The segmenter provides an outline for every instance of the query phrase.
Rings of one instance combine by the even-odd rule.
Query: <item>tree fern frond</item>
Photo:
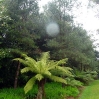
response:
[[[70,68],[66,68],[58,66],[55,68],[63,72],[68,76],[72,76],[72,73],[70,71],[71,69]],[[69,71],[69,69],[70,69],[70,70]]]
[[[36,62],[33,58],[29,57],[26,57],[25,60],[26,61],[30,63],[31,64],[36,64]]]
[[[19,61],[20,61],[20,64],[21,62],[24,66],[31,67],[31,70],[32,68],[35,72],[36,68],[36,67],[34,63],[28,59],[28,60],[23,59],[19,58],[16,58],[12,60]],[[28,58],[28,57],[27,56],[27,58]],[[35,60],[35,62],[36,62],[36,61]]]
[[[66,63],[68,59],[69,58],[66,58],[58,61],[50,60],[48,66],[49,70],[54,69],[58,68],[56,67]]]
[[[21,57],[25,59],[27,57],[29,57],[25,54],[21,54]]]
[[[41,81],[44,77],[40,74],[38,74],[35,76],[36,80]]]
[[[67,70],[72,71],[73,69],[69,67],[62,67]]]
[[[26,66],[30,66],[29,65],[24,59],[18,58],[12,59],[15,61],[21,61],[19,62]]]
[[[46,76],[47,74],[47,76],[51,76],[51,72],[46,70],[46,72],[45,70],[42,74]]]
[[[51,75],[52,76],[48,76],[48,78],[52,80],[52,81],[59,82],[66,84],[67,84],[67,81],[64,79],[60,77]]]
[[[56,69],[57,70],[53,70],[49,71],[54,75],[59,76],[69,76],[67,75],[71,76],[71,75],[61,71]]]
[[[58,61],[56,61],[56,63],[58,66],[64,64],[68,61],[68,58],[63,59]]]
[[[33,73],[33,71],[30,67],[26,67],[22,69],[21,68],[21,73],[26,73],[24,72],[32,71]]]
[[[34,85],[36,80],[35,77],[32,77],[26,84],[24,88],[25,94],[32,89],[33,85]]]
[[[40,60],[45,62],[49,60],[50,56],[49,52],[45,52],[43,53],[42,54]]]
[[[55,69],[57,65],[55,61],[51,60],[47,63],[47,66],[48,70]]]
[[[72,69],[68,67],[69,68],[57,66],[51,70],[51,72],[57,75],[60,75],[58,74],[68,76],[73,76],[70,70],[72,70]]]

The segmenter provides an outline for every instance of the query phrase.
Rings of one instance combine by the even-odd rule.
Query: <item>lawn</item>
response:
[[[93,82],[88,86],[86,86],[81,95],[79,99],[99,99],[99,80],[97,80]]]

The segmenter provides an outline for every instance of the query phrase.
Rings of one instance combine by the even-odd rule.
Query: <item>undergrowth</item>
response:
[[[45,85],[46,99],[64,99],[64,97],[71,96],[75,97],[79,94],[79,90],[75,87],[71,86],[67,86],[64,88],[62,88],[62,84],[58,83],[56,83],[52,82],[54,83],[48,83]],[[23,88],[19,88],[15,89],[11,88],[7,89],[9,88],[1,89],[0,92],[0,99],[35,99],[37,92],[37,86],[34,86],[32,90],[25,95],[24,92]]]

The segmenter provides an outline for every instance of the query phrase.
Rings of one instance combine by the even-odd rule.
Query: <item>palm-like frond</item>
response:
[[[21,54],[21,58],[23,59],[27,57],[29,57],[25,54]]]
[[[25,66],[29,66],[29,65],[24,59],[18,58],[12,59],[15,61],[20,61],[20,63],[21,63]]]
[[[71,72],[72,69],[68,67],[62,67],[58,66],[55,68],[50,70],[51,73],[58,76],[58,75],[63,76],[73,76]]]
[[[49,60],[50,56],[49,52],[46,52],[42,53],[40,60],[43,61],[44,61],[45,64],[48,60]]]
[[[36,78],[34,77],[32,77],[26,84],[24,88],[25,94],[30,90],[32,89],[34,84],[35,84]]]
[[[25,56],[25,61],[29,64],[30,64],[31,67],[35,66],[36,62],[33,58],[27,56],[26,58]]]
[[[60,82],[66,84],[67,84],[67,81],[66,80],[62,78],[57,76],[52,75],[47,77],[53,81],[58,82]]]
[[[41,81],[44,77],[40,74],[38,74],[35,76],[36,80]]]
[[[27,67],[30,67],[32,69],[29,71],[32,71],[36,73],[39,72],[37,66],[36,65],[36,61],[33,59],[27,56],[25,57],[23,58],[25,59],[17,58],[16,58],[12,60],[18,61],[19,60],[21,64],[22,64]]]
[[[49,70],[54,69],[56,69],[58,65],[59,66],[65,64],[66,64],[66,63],[68,59],[66,58],[58,61],[56,61],[50,60],[48,66]]]
[[[21,68],[21,73],[25,73],[30,71],[34,72],[33,71],[30,67],[26,67],[22,69]]]
[[[72,76],[72,72],[71,74],[70,70],[73,70],[65,67],[63,67],[57,66],[56,69],[59,70],[64,73],[68,76]]]
[[[52,73],[49,71],[47,70],[42,73],[44,76],[51,76]]]
[[[66,58],[55,62],[57,66],[58,65],[59,67],[59,65],[66,64],[66,63],[68,59],[69,58]]]

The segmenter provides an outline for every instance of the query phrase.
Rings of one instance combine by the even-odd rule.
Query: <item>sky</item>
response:
[[[98,11],[99,13],[98,9],[99,11],[99,6],[98,8],[99,4],[98,6],[93,3],[90,3],[93,5],[93,9],[92,7],[88,7],[88,3],[89,5],[88,0],[78,0],[83,3],[82,4],[79,8],[74,8],[74,11],[72,12],[76,17],[74,21],[75,23],[79,23],[82,24],[83,28],[88,31],[88,33],[93,35],[92,38],[92,39],[96,39],[96,42],[93,44],[95,44],[99,43],[99,34],[97,33],[97,29],[99,29],[99,18],[97,16]],[[39,6],[40,4],[40,7],[46,4],[50,1],[52,0],[41,0]],[[99,47],[97,47],[97,50],[99,50]],[[41,10],[42,11],[43,11],[42,7]]]

